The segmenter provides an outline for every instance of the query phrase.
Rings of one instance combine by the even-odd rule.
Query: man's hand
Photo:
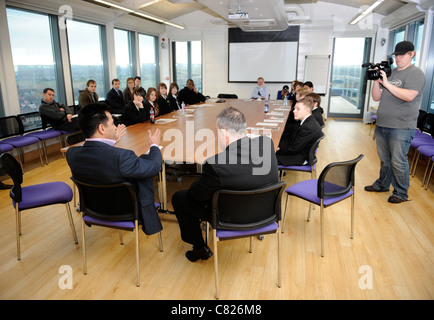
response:
[[[72,122],[72,114],[68,114],[66,115],[67,119],[68,122]]]
[[[157,128],[153,134],[152,134],[150,130],[148,130],[148,137],[149,145],[156,144],[156,145],[160,145],[160,142],[161,132],[159,128]]]
[[[119,124],[116,128],[116,143],[119,143],[122,138],[122,137],[126,135],[126,126],[123,124]]]

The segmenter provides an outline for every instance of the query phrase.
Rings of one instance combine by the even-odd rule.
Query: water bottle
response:
[[[150,113],[150,123],[153,124],[155,123],[155,109],[152,107],[151,106]]]
[[[267,99],[265,102],[264,112],[267,113],[268,113],[269,110],[268,101]]]
[[[288,96],[287,94],[284,98],[283,105],[284,106],[288,106]]]
[[[181,106],[182,112],[185,112],[185,104],[183,100]]]

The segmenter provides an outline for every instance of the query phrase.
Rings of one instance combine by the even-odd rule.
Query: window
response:
[[[117,77],[120,81],[122,89],[127,86],[127,78],[136,76],[132,71],[132,67],[129,40],[129,32],[124,30],[114,29],[115,52],[116,66],[116,71]]]
[[[389,47],[389,51],[392,53],[397,43],[406,40],[411,41],[414,45],[416,53],[416,56],[413,58],[412,63],[417,66],[419,65],[419,60],[421,49],[424,27],[424,19],[421,19],[406,25],[390,31],[390,37],[391,41]],[[397,67],[395,61],[392,66],[395,68]]]
[[[97,84],[96,93],[100,99],[105,99],[106,92],[105,87],[105,83],[104,66],[102,53],[101,30],[99,25],[81,22],[74,20],[67,20],[67,26],[68,44],[69,50],[74,100],[77,105],[78,101],[79,91],[86,89],[86,82],[91,79],[95,80]]]
[[[57,73],[54,53],[53,52],[52,29],[50,16],[45,14],[40,14],[12,8],[6,9],[16,81],[18,90],[20,113],[32,112],[38,110],[42,96],[43,89],[49,87],[55,90],[57,96],[59,95]]]
[[[156,37],[142,34],[139,34],[139,55],[140,71],[141,83],[142,87],[146,90],[150,87],[156,88],[158,83],[159,76],[158,75],[159,71],[158,69],[156,43]]]
[[[174,56],[175,58],[173,65],[174,65],[174,76],[175,80],[181,88],[185,85],[188,79],[192,79],[194,81],[196,88],[199,92],[202,92],[202,50],[200,41],[192,41],[190,42],[174,42],[173,45]]]

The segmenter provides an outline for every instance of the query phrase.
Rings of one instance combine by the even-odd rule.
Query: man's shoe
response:
[[[372,192],[386,192],[390,190],[386,189],[377,189],[373,186],[371,185],[369,186],[365,186],[364,189],[365,191]]]
[[[396,204],[401,203],[406,201],[408,200],[404,200],[394,195],[393,195],[388,198],[388,202]]]
[[[206,260],[212,256],[213,254],[208,246],[205,245],[204,247],[198,250],[192,249],[194,250],[188,251],[185,253],[186,257],[192,262],[194,262],[200,259],[205,260]]]

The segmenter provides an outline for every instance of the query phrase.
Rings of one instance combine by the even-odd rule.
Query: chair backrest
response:
[[[317,162],[317,158],[316,156],[317,150],[319,146],[320,141],[325,138],[325,137],[324,133],[320,138],[318,138],[312,146],[309,152],[309,156],[308,163],[311,167],[312,166]]]
[[[5,117],[1,117],[0,120],[0,139],[9,137],[17,135],[21,135],[23,131],[19,121],[17,117],[15,116],[7,116]]]
[[[138,219],[139,205],[136,192],[132,184],[128,182],[123,182],[115,184],[101,185],[90,184],[78,180],[73,177],[70,177],[76,185],[79,192],[80,200],[80,210],[85,214],[97,219],[100,219],[110,221],[133,221]]]
[[[86,140],[85,139],[84,133],[80,131],[81,132],[73,133],[75,134],[70,134],[66,136],[66,140],[68,144],[70,146],[82,141]]]
[[[326,197],[335,197],[343,195],[350,191],[354,185],[355,181],[355,168],[357,164],[364,156],[362,153],[357,158],[347,161],[330,163],[323,169],[318,179],[317,192],[318,197],[322,199]]]
[[[235,94],[228,94],[220,93],[217,98],[222,99],[238,99],[238,96]]]
[[[0,167],[3,168],[13,181],[14,185],[11,189],[10,194],[11,198],[17,203],[22,202],[22,194],[21,185],[23,181],[23,174],[21,166],[17,160],[9,153],[4,153],[0,155]]]
[[[20,121],[23,127],[23,132],[26,133],[32,131],[38,130],[45,129],[46,125],[46,123],[44,128],[43,123],[43,121],[39,112],[32,112],[30,113],[21,114],[17,115],[18,120]]]
[[[433,138],[434,136],[434,114],[432,113],[428,113],[426,119],[426,121],[424,127],[424,131],[428,132]]]
[[[426,111],[420,109],[419,112],[417,120],[417,128],[422,131],[424,131],[424,129],[426,121],[428,114]]]
[[[215,192],[213,196],[212,209],[212,219],[211,223],[213,228],[231,230],[251,230],[265,226],[275,221],[280,221],[281,217],[281,198],[286,182],[280,182],[260,189],[248,190],[220,190]]]
[[[282,100],[282,96],[281,91],[280,89],[277,93],[277,100]]]

